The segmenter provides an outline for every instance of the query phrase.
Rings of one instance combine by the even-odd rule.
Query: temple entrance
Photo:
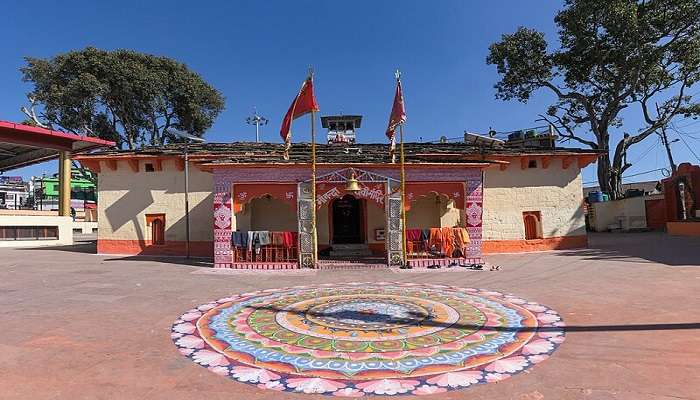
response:
[[[332,244],[361,244],[365,242],[363,232],[363,214],[362,205],[360,200],[351,195],[345,195],[345,196],[332,202],[331,210],[332,220]]]

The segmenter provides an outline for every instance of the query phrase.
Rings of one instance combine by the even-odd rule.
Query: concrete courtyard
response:
[[[509,292],[557,310],[567,324],[565,341],[549,359],[510,379],[431,396],[436,399],[700,399],[700,239],[671,237],[658,233],[598,234],[590,236],[590,249],[583,250],[488,256],[488,263],[502,266],[500,271],[439,270],[394,272],[380,270],[360,271],[244,272],[230,273],[213,270],[205,263],[94,255],[94,244],[86,241],[67,248],[0,250],[0,311],[3,317],[0,339],[0,399],[313,399],[327,396],[273,392],[225,379],[191,362],[177,351],[169,335],[174,319],[190,308],[226,296],[253,290],[319,283],[382,281],[437,283]]]

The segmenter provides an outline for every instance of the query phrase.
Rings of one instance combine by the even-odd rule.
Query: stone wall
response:
[[[581,175],[579,167],[574,163],[564,170],[561,160],[553,159],[547,169],[542,169],[540,164],[535,168],[522,169],[520,165],[511,164],[505,171],[495,166],[486,170],[484,178],[484,201],[483,222],[484,250],[489,252],[510,251],[544,250],[555,248],[585,246],[585,225]],[[542,240],[530,247],[525,243],[517,244],[525,240],[525,231],[523,219],[523,212],[540,212]],[[558,242],[567,242],[559,247]]]
[[[117,161],[117,170],[112,170],[102,162],[98,183],[99,196],[98,207],[98,252],[103,253],[129,254],[142,253],[150,246],[151,232],[150,228],[146,223],[146,214],[165,214],[165,238],[167,246],[152,251],[164,253],[172,253],[184,248],[186,237],[184,199],[184,172],[176,168],[176,160],[162,160],[162,171],[145,172],[145,161],[140,161],[138,172],[134,172],[126,161]],[[213,179],[211,173],[201,171],[195,167],[191,167],[189,185],[190,239],[198,254],[210,256],[213,236],[211,226],[213,196],[212,195]]]

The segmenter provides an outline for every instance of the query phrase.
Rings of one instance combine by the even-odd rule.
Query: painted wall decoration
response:
[[[436,193],[443,196],[447,196],[448,199],[453,201],[454,207],[460,209],[465,209],[465,189],[464,182],[424,182],[420,183],[406,183],[406,201],[405,208],[408,212],[411,206],[411,203],[423,196],[426,196],[432,193]]]
[[[297,205],[297,183],[238,183],[233,185],[233,209],[234,213],[238,213],[243,209],[243,205],[257,198],[268,195],[276,199],[288,203],[292,209],[296,209]]]
[[[345,184],[335,183],[321,183],[316,185],[317,189],[316,207],[319,209],[324,205],[328,205],[332,199],[341,198],[347,194],[345,190]],[[356,197],[369,200],[377,204],[380,208],[384,208],[385,198],[385,183],[360,183],[361,190],[352,194]]]
[[[414,283],[365,282],[277,288],[234,295],[189,310],[177,319],[172,327],[172,339],[181,353],[212,372],[265,390],[322,394],[346,397],[361,397],[367,395],[421,395],[464,389],[474,385],[504,380],[549,358],[564,340],[564,323],[556,312],[542,305],[508,294],[486,290]]]

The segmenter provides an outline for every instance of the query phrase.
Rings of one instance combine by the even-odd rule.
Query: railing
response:
[[[298,261],[297,236],[295,232],[282,232],[254,231],[259,233],[266,232],[272,240],[272,244],[261,245],[256,241],[253,246],[249,243],[248,232],[235,231],[232,239],[232,262],[237,263],[245,262],[250,263],[295,263]],[[248,240],[242,239],[235,239],[235,233],[243,237],[248,238]]]
[[[290,248],[278,245],[266,245],[256,249],[248,250],[247,248],[241,247],[233,247],[233,262],[297,262],[298,259],[297,248],[293,247]]]

